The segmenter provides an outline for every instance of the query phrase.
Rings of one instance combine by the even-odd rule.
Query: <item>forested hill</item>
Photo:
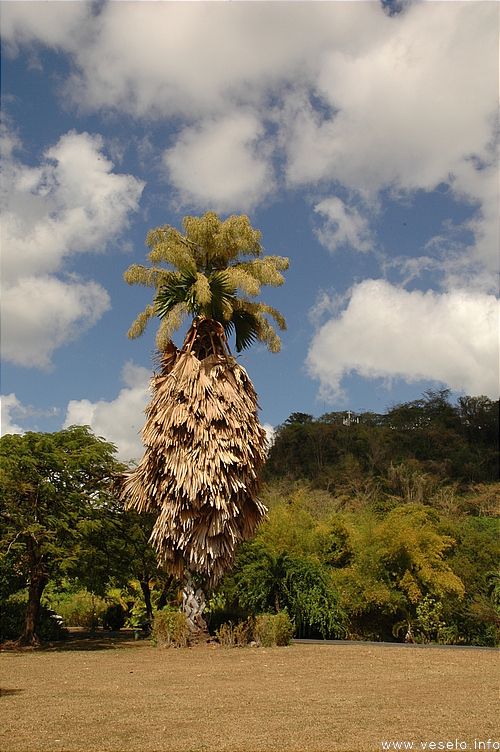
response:
[[[426,391],[420,399],[392,407],[385,414],[342,412],[326,413],[316,420],[310,414],[294,413],[277,429],[265,469],[265,479],[269,481],[277,478],[308,479],[314,486],[338,494],[344,487],[378,478],[389,491],[393,490],[397,495],[422,494],[425,486],[436,486],[448,482],[464,485],[495,482],[499,477],[499,402],[483,397],[460,397],[455,405],[450,403],[450,390]]]

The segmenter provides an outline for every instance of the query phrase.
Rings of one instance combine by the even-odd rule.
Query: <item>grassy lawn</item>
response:
[[[383,741],[413,741],[413,748],[422,750],[425,743],[453,742],[453,749],[479,749],[479,741],[500,741],[499,652],[490,650],[410,648],[367,644],[337,645],[295,644],[287,648],[251,648],[226,650],[216,646],[163,650],[152,647],[149,642],[122,638],[97,641],[89,651],[87,643],[70,643],[62,650],[0,652],[0,749],[6,752],[123,750],[132,752],[204,750],[208,752],[292,750],[381,750]]]

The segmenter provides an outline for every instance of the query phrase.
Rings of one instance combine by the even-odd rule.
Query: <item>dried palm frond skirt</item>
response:
[[[146,451],[139,465],[125,474],[120,481],[120,494],[129,508],[158,514],[151,537],[160,561],[180,579],[185,569],[205,575],[209,588],[233,566],[237,545],[253,536],[258,523],[268,512],[258,497],[261,484],[259,473],[265,458],[265,432],[259,423],[257,413],[257,396],[247,373],[225,349],[221,326],[207,319],[196,320],[187,335],[183,349],[179,351],[172,342],[159,356],[160,371],[151,381],[152,398],[146,410],[147,420],[142,433]]]

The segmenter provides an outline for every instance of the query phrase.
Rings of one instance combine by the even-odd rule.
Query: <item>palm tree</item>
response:
[[[120,494],[129,508],[158,514],[151,538],[161,562],[178,578],[184,577],[183,606],[192,633],[203,629],[204,587],[211,587],[233,566],[238,543],[250,539],[267,510],[258,498],[261,482],[259,473],[265,458],[265,434],[257,418],[257,395],[245,370],[231,354],[227,337],[235,334],[237,352],[257,341],[265,342],[273,353],[280,350],[280,340],[268,318],[272,318],[282,331],[286,324],[280,313],[268,305],[250,300],[259,294],[261,285],[281,285],[284,280],[281,271],[288,269],[288,258],[263,255],[260,232],[252,229],[247,216],[231,217],[222,223],[211,211],[202,217],[185,217],[182,233],[168,225],[149,232],[147,242],[151,267],[132,265],[124,275],[127,283],[149,285],[156,290],[153,303],[133,324],[128,336],[139,337],[150,319],[157,315],[161,320],[157,338],[159,372],[151,380],[152,398],[146,410],[147,419],[142,434],[146,452],[139,464],[120,479]],[[194,317],[180,351],[170,338],[187,315]]]

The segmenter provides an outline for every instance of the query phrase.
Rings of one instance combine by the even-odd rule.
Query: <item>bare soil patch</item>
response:
[[[478,741],[500,740],[499,651],[408,649],[371,644],[333,645],[295,644],[287,648],[250,648],[226,650],[213,645],[182,649],[156,649],[146,640],[135,641],[133,634],[99,636],[93,650],[81,649],[90,642],[73,634],[63,648],[0,653],[0,749],[6,752],[112,752],[145,752],[167,750],[174,752],[264,752],[349,750],[362,752],[382,749],[382,741],[414,741],[414,749],[422,750],[422,742],[466,743],[469,750],[478,749]]]

